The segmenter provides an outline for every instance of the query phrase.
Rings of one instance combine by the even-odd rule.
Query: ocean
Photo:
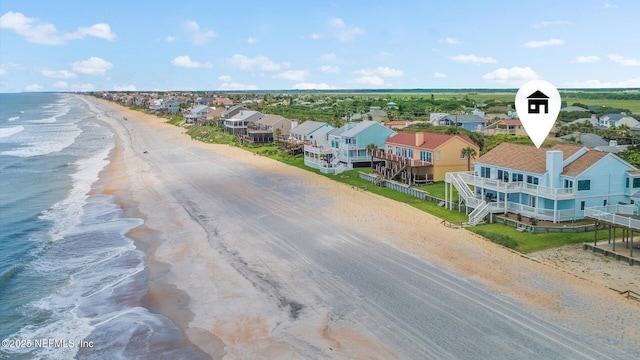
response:
[[[129,230],[143,223],[143,219],[123,218],[123,210],[115,201],[114,196],[102,193],[99,176],[109,163],[109,157],[116,140],[110,130],[95,121],[95,115],[81,98],[73,94],[39,93],[0,94],[0,337],[3,341],[0,350],[0,359],[50,359],[202,358],[201,353],[184,341],[182,333],[168,318],[145,307],[147,290],[146,257],[126,235]]]

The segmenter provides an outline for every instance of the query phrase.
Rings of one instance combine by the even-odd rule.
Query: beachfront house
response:
[[[225,131],[235,135],[246,135],[250,123],[255,123],[265,116],[265,115],[257,111],[247,110],[241,110],[231,117],[223,120],[224,126]]]
[[[312,120],[307,120],[296,127],[290,130],[289,139],[308,144],[313,144],[317,146],[327,146],[327,133],[336,128],[328,123],[314,121]]]
[[[479,146],[472,141],[467,135],[457,134],[446,134],[423,132],[412,133],[406,132],[401,132],[385,140],[384,147],[373,152],[374,171],[387,179],[400,180],[409,184],[425,183],[444,180],[446,172],[473,170],[473,160],[462,156],[462,149],[471,148],[479,155]]]
[[[290,131],[293,126],[297,125],[297,123],[278,115],[268,114],[263,117],[254,123],[250,123],[247,129],[247,134],[242,136],[242,140],[252,143],[267,143],[272,142],[277,138],[284,138],[288,137]]]
[[[189,113],[184,116],[185,122],[190,124],[194,124],[205,121],[207,117],[207,113],[209,108],[205,105],[198,105],[194,107],[193,107]]]
[[[449,186],[448,195],[454,186],[460,195],[460,202],[464,202],[468,207],[474,209],[469,215],[469,224],[474,225],[490,213],[509,213],[518,214],[533,219],[557,222],[581,219],[585,217],[585,208],[615,204],[630,204],[631,196],[640,189],[640,171],[612,153],[590,150],[586,147],[562,144],[557,144],[550,148],[537,149],[533,146],[507,143],[502,143],[476,160],[474,172],[453,172],[447,174],[446,181]]]
[[[501,119],[491,124],[486,127],[486,135],[494,135],[505,134],[515,136],[528,136],[520,120],[518,119]]]
[[[312,143],[304,146],[304,161],[305,165],[318,169],[324,173],[337,173],[360,166],[369,166],[371,159],[371,153],[370,149],[382,147],[385,141],[396,132],[375,121],[368,120],[356,123],[347,123],[343,126],[337,129],[333,129],[327,133],[327,144],[321,144]]]
[[[640,121],[639,121],[633,117],[627,115],[623,113],[616,114],[610,113],[612,114],[608,114],[602,115],[599,119],[599,125],[606,127],[625,125],[631,128],[635,127],[640,125]]]
[[[169,100],[163,101],[161,107],[161,111],[167,111],[173,113],[180,111],[180,103],[175,100],[171,99]]]

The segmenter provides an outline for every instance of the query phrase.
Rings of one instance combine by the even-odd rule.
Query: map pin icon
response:
[[[561,98],[559,93],[555,86],[548,82],[543,80],[534,80],[528,82],[521,87],[516,94],[515,105],[517,113],[528,135],[538,149],[540,148],[555,123],[561,107]]]

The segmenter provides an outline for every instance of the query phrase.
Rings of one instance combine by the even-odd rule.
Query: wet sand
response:
[[[531,254],[535,261],[503,248],[465,230],[444,227],[437,218],[411,207],[331,180],[230,146],[205,144],[189,139],[182,129],[164,123],[162,119],[99,100],[86,98],[111,116],[100,116],[117,134],[118,143],[110,167],[108,192],[115,194],[128,215],[145,219],[145,224],[129,234],[148,255],[149,302],[180,327],[189,341],[214,358],[294,358],[317,357],[344,358],[396,358],[400,350],[389,346],[375,332],[357,323],[335,320],[330,305],[316,299],[328,295],[313,287],[285,261],[278,262],[257,242],[249,252],[241,241],[245,235],[241,229],[250,226],[251,221],[226,212],[224,204],[210,204],[210,211],[201,211],[192,199],[208,189],[200,184],[223,185],[240,201],[251,201],[270,209],[273,201],[282,201],[274,212],[307,214],[311,219],[316,209],[331,215],[329,226],[346,230],[437,265],[447,271],[476,281],[515,301],[526,304],[534,311],[574,328],[582,327],[610,337],[606,342],[628,350],[628,345],[640,342],[640,305],[616,294],[608,288],[620,288],[606,276],[591,276],[587,268],[613,274],[607,267],[614,266],[622,283],[638,287],[638,268],[620,267],[612,261],[586,262],[593,253],[554,248],[555,255]],[[206,173],[197,162],[172,165],[195,178],[205,176],[211,179],[196,179],[188,190],[173,188],[178,176],[159,167],[154,154],[162,152],[162,162],[173,158],[161,148],[143,148],[155,146],[154,136],[179,143],[183,152],[211,152],[213,157],[240,164],[218,173]],[[296,182],[314,190],[312,194],[297,194],[300,198],[261,197],[261,189],[234,187],[233,175],[248,169],[257,177],[266,175],[296,179],[289,190],[296,193]],[[291,298],[306,299],[303,316],[297,314],[295,301],[280,301]],[[213,235],[225,236],[227,248],[214,242]],[[253,279],[254,274],[272,274],[275,279]],[[213,217],[226,220],[211,231]],[[274,236],[286,229],[270,229],[265,235]],[[338,240],[327,239],[323,246],[340,245]],[[287,309],[288,319],[281,317],[283,307]],[[314,208],[304,207],[305,198]],[[237,249],[243,250],[238,261]],[[188,155],[176,160],[190,159]]]

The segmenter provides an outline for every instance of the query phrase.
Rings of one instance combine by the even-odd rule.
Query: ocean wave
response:
[[[19,116],[16,116],[8,118],[9,123],[10,122],[15,121],[21,118]]]
[[[11,138],[11,140],[17,140],[18,148],[2,151],[0,155],[4,155],[20,157],[26,157],[39,156],[61,151],[74,143],[76,138],[83,132],[75,123],[57,125],[53,127],[38,127],[37,131],[30,130],[33,126],[27,131],[17,137]]]
[[[52,241],[60,240],[80,223],[87,197],[92,185],[98,178],[99,173],[108,163],[108,155],[114,145],[110,144],[96,154],[88,158],[78,160],[75,164],[77,168],[76,172],[72,174],[73,182],[72,188],[65,199],[55,204],[49,209],[44,211],[40,218],[52,221],[53,224],[49,232],[49,236]]]
[[[21,132],[24,130],[24,127],[20,125],[16,126],[3,128],[0,128],[0,138],[3,138],[8,137]]]

